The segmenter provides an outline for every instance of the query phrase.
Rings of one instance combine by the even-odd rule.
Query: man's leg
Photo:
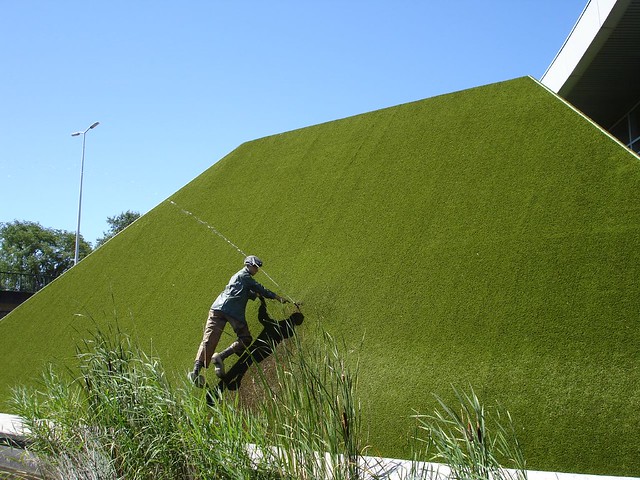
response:
[[[222,312],[210,310],[209,315],[206,322],[202,341],[195,359],[194,372],[197,376],[201,367],[207,368],[210,364],[211,360],[221,336],[223,330],[226,324],[227,320]]]
[[[233,329],[237,337],[237,340],[219,354],[222,359],[223,360],[233,354],[241,355],[251,343],[253,339],[249,330],[247,323],[242,321],[237,320],[231,317],[227,317],[227,318]]]

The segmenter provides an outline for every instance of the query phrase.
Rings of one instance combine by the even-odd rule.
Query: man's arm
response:
[[[248,278],[251,283],[250,288],[253,291],[266,298],[278,300],[281,303],[288,303],[288,300],[269,290],[251,277]]]

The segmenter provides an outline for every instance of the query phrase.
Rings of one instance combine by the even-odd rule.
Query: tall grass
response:
[[[65,370],[60,374],[52,367],[44,374],[41,389],[29,393],[25,388],[14,389],[13,402],[32,433],[33,449],[51,460],[52,467],[57,468],[61,458],[68,464],[77,464],[79,470],[83,470],[86,457],[83,453],[87,445],[91,446],[87,454],[103,452],[116,479],[130,471],[128,478],[183,478],[189,471],[188,459],[183,454],[183,439],[178,428],[182,418],[182,408],[157,359],[149,356],[130,341],[129,337],[117,330],[105,334],[98,332],[77,349],[77,371]]]
[[[39,387],[32,391],[20,386],[13,391],[14,410],[23,418],[30,433],[30,449],[48,461],[51,478],[115,479],[200,478],[317,478],[322,475],[337,478],[355,478],[356,459],[360,453],[359,408],[355,401],[355,378],[342,360],[337,348],[331,345],[326,351],[303,349],[297,339],[291,347],[277,351],[275,378],[263,377],[263,399],[251,409],[242,406],[238,396],[231,392],[212,398],[210,392],[197,390],[185,383],[175,387],[170,384],[158,359],[148,355],[118,329],[104,333],[99,331],[81,344],[76,356],[78,364],[75,370],[50,367],[45,371]]]
[[[347,364],[332,337],[324,331],[320,345],[303,347],[298,337],[294,335],[291,349],[282,354],[276,353],[275,382],[265,382],[268,394],[266,401],[262,403],[261,411],[268,424],[270,443],[278,447],[269,449],[269,461],[281,475],[286,476],[290,472],[295,472],[297,477],[305,479],[322,478],[344,479],[359,478],[360,474],[359,460],[366,450],[363,440],[360,404],[356,396],[357,384],[357,364],[354,371]]]
[[[349,479],[372,478],[371,465],[362,459],[367,450],[358,395],[358,362],[348,362],[332,337],[324,332],[317,344],[303,344],[297,335],[274,349],[272,372],[259,365],[255,370],[261,387],[250,407],[233,391],[198,390],[185,382],[175,386],[170,383],[158,359],[147,354],[117,328],[105,333],[98,331],[81,344],[76,355],[78,364],[73,369],[48,367],[38,388],[31,390],[21,387],[14,389],[12,404],[30,432],[30,449],[48,464],[47,478],[58,479],[247,479],[316,478]],[[511,431],[500,426],[495,435],[486,426],[484,409],[475,395],[459,395],[462,407],[460,415],[441,402],[443,411],[431,416],[416,415],[419,432],[427,436],[416,440],[421,442],[425,459],[436,459],[449,464],[457,479],[504,479],[497,458],[525,462],[510,449]],[[409,476],[431,479],[433,471],[416,469]]]
[[[471,387],[468,394],[454,388],[458,410],[448,405],[440,398],[435,396],[441,408],[429,415],[416,414],[417,434],[415,438],[417,442],[422,442],[431,459],[445,463],[450,470],[449,478],[455,480],[527,480],[526,465],[511,416],[508,412],[504,413],[498,407],[490,415]]]

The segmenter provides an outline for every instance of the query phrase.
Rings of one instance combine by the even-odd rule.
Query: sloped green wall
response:
[[[375,455],[404,457],[414,411],[431,412],[435,404],[432,393],[451,399],[451,385],[464,388],[470,384],[489,405],[498,402],[514,415],[531,469],[640,476],[637,434],[640,429],[639,328],[640,286],[640,161],[633,155],[529,77],[441,96],[245,143],[0,322],[0,349],[3,353],[0,393],[5,399],[11,385],[28,380],[49,360],[70,358],[76,341],[93,324],[83,313],[99,323],[117,318],[122,327],[153,347],[168,367],[181,376],[191,367],[208,308],[231,274],[241,267],[242,255],[216,231],[245,252],[263,257],[265,272],[257,278],[268,287],[305,303],[306,329],[317,323],[355,350],[360,362],[360,388]],[[253,304],[248,312],[253,332],[259,332]]]

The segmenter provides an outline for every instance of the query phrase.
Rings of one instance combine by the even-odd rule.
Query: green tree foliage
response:
[[[22,221],[17,220],[9,223],[0,223],[0,271],[24,273],[54,278],[60,275],[73,266],[75,249],[75,233],[63,230],[44,228],[38,222]],[[91,245],[80,236],[79,251],[79,258],[82,259],[92,251]]]
[[[103,232],[103,237],[97,239],[96,248],[100,247],[104,243],[121,231],[140,217],[140,213],[128,210],[116,216],[107,218],[107,222],[109,225],[109,229],[107,232]]]

